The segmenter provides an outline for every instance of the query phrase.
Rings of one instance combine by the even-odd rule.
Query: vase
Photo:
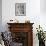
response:
[[[45,46],[45,41],[41,40],[39,40],[39,46]]]

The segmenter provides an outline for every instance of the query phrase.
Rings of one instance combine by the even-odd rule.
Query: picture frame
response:
[[[26,16],[26,3],[16,3],[15,6],[15,16]]]

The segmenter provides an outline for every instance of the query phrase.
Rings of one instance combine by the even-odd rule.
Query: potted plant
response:
[[[45,46],[45,37],[42,27],[41,28],[39,24],[39,28],[35,28],[37,29],[37,33],[36,36],[38,36],[39,44],[39,46]]]

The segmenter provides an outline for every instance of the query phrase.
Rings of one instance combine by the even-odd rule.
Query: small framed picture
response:
[[[26,14],[26,3],[16,3],[15,6],[15,15],[18,16],[25,16]]]

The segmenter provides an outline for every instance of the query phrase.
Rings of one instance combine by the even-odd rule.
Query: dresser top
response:
[[[35,23],[6,23],[9,25],[25,25],[26,24],[33,25]]]

